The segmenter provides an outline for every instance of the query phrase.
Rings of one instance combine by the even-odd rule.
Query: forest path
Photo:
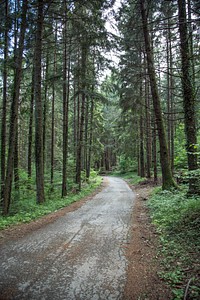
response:
[[[107,177],[108,183],[107,187],[78,209],[68,213],[51,223],[15,241],[10,241],[0,247],[0,299],[46,299],[50,300],[63,299],[69,300],[74,299],[86,300],[87,299],[110,299],[122,299],[124,288],[126,281],[126,273],[127,261],[125,255],[126,244],[129,238],[128,235],[131,224],[131,218],[135,195],[123,179],[117,178]]]

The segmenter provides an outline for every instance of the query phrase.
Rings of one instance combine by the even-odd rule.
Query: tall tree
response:
[[[4,61],[3,68],[3,101],[2,112],[1,133],[1,196],[0,198],[3,199],[4,183],[5,178],[6,160],[6,125],[7,105],[7,75],[8,71],[7,69],[8,49],[8,31],[9,33],[8,24],[8,1],[5,1],[4,6],[5,30],[4,28],[4,52],[3,57]]]
[[[16,52],[15,62],[15,67],[14,80],[12,100],[11,107],[10,121],[9,144],[8,156],[7,163],[5,183],[4,187],[3,196],[3,213],[4,215],[8,214],[9,210],[11,195],[12,180],[13,178],[14,160],[15,148],[17,133],[17,125],[18,107],[20,91],[21,78],[22,74],[22,64],[24,45],[26,26],[26,17],[28,6],[28,1],[23,1],[22,10],[21,23],[19,41],[18,48]]]
[[[163,118],[162,116],[161,103],[159,95],[154,64],[153,54],[152,49],[150,38],[149,30],[148,26],[147,13],[145,6],[145,2],[142,0],[140,0],[140,7],[142,19],[144,39],[145,43],[145,47],[147,59],[148,72],[149,74],[153,103],[156,120],[159,139],[160,149],[160,158],[162,173],[162,189],[170,189],[177,186],[173,178],[171,170],[167,141]]]
[[[195,94],[193,84],[195,83],[191,80],[193,79],[193,75],[190,57],[189,41],[187,24],[186,11],[186,0],[178,0],[178,7],[180,42],[181,51],[182,71],[182,82],[183,96],[184,118],[185,123],[186,145],[188,163],[188,167],[189,171],[194,171],[198,169],[197,154],[197,138],[196,125],[195,102]],[[191,174],[191,177],[189,181],[189,193],[194,194],[200,194],[200,182],[197,174]]]
[[[41,71],[42,49],[42,36],[44,16],[43,14],[44,4],[43,0],[37,0],[37,21],[36,38],[35,42],[34,65],[34,87],[35,109],[35,155],[36,177],[37,199],[37,203],[41,203],[45,201],[44,188],[44,164],[43,157],[44,159],[43,146],[43,110],[41,90]]]

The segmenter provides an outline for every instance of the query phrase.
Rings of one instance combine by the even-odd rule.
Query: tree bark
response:
[[[33,70],[32,78],[31,93],[30,105],[29,120],[29,125],[28,142],[28,176],[29,182],[32,176],[32,153],[33,135],[33,117],[34,99],[34,67]],[[29,189],[30,187],[30,181],[29,183]]]
[[[4,197],[3,192],[4,194],[4,185],[6,166],[6,126],[7,106],[7,69],[8,49],[8,26],[7,22],[8,18],[8,1],[5,1],[5,22],[4,41],[4,55],[3,60],[4,58],[3,67],[3,98],[2,113],[1,132],[1,196],[0,198],[3,199]]]
[[[178,0],[179,29],[180,37],[180,44],[182,67],[182,82],[183,96],[184,118],[185,125],[186,143],[187,157],[188,163],[188,167],[189,171],[194,171],[198,169],[197,152],[197,140],[196,125],[195,102],[194,88],[192,83],[193,75],[192,68],[190,58],[189,41],[188,36],[188,32],[186,14],[186,0]],[[189,193],[194,194],[200,194],[200,184],[199,179],[196,175],[192,176],[189,181]]]
[[[37,19],[36,42],[35,45],[35,60],[34,62],[35,66],[34,87],[35,109],[35,154],[36,176],[36,182],[37,196],[36,200],[38,204],[45,202],[44,187],[44,166],[43,155],[44,157],[43,148],[43,110],[41,90],[41,71],[42,49],[42,41],[43,19],[43,0],[37,0],[37,5],[38,12]]]
[[[168,149],[165,129],[162,115],[161,104],[158,91],[156,76],[155,70],[152,50],[150,40],[147,18],[146,12],[143,0],[140,0],[140,6],[143,26],[143,30],[145,45],[145,47],[147,58],[148,71],[150,80],[151,90],[153,101],[153,105],[155,114],[158,133],[159,138],[160,150],[160,159],[162,174],[162,189],[170,189],[177,186],[172,176]]]
[[[24,46],[25,33],[26,29],[26,17],[28,6],[28,1],[23,1],[22,11],[21,24],[19,41],[19,45],[16,58],[14,81],[13,93],[12,97],[11,110],[10,121],[9,144],[8,157],[7,161],[6,174],[4,190],[3,207],[3,214],[6,215],[8,214],[9,210],[11,195],[12,182],[13,178],[14,158],[15,145],[16,139],[17,119],[18,105],[20,92],[20,88],[22,72],[22,62]]]
[[[62,184],[62,197],[65,197],[67,194],[67,166],[68,146],[68,124],[69,104],[69,66],[70,64],[68,55],[67,50],[67,24],[66,15],[65,18],[65,22],[63,30],[63,39],[64,43],[63,56],[63,163]]]
[[[86,41],[83,41],[82,45],[81,54],[81,101],[82,99],[81,106],[81,110],[80,123],[79,134],[80,132],[77,148],[77,152],[76,171],[76,183],[78,184],[79,188],[80,191],[81,189],[81,166],[82,160],[81,162],[82,157],[83,141],[84,128],[85,116],[85,101],[86,97],[85,93],[86,83],[86,77],[85,79],[86,74],[86,70],[87,52],[87,48],[88,46]]]

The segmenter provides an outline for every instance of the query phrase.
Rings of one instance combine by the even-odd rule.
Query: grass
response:
[[[89,195],[100,185],[102,181],[102,177],[98,176],[92,179],[91,179],[89,183],[84,183],[83,187],[81,192],[77,193],[70,192],[65,198],[61,198],[60,193],[60,189],[55,189],[52,191],[49,186],[45,191],[46,196],[46,200],[43,204],[37,205],[35,198],[35,193],[33,190],[29,190],[25,189],[20,192],[20,199],[17,194],[13,195],[13,198],[10,209],[10,212],[8,216],[0,216],[0,230],[4,229],[12,225],[15,225],[23,223],[27,223],[31,221],[39,218],[50,213],[67,206],[74,202],[75,202]]]
[[[174,296],[173,300],[188,299],[200,299],[200,217],[200,197],[187,197],[186,190],[183,189],[179,191],[163,191],[159,188],[157,188],[151,197],[149,203],[150,210],[152,218],[152,222],[156,225],[161,241],[159,252],[162,258],[163,269],[160,275],[171,287]]]
[[[108,175],[110,176],[114,176],[122,178],[129,181],[129,183],[134,185],[135,184],[139,184],[137,183],[142,182],[146,180],[146,178],[143,178],[139,176],[134,172],[126,172],[126,173],[118,171],[115,171]]]

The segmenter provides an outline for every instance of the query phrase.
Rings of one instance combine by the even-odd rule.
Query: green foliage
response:
[[[131,171],[135,171],[135,170],[137,167],[137,162],[134,161],[124,155],[121,155],[119,158],[118,168],[120,173],[124,174]]]
[[[157,189],[152,196],[149,202],[153,223],[155,224],[160,235],[160,240],[161,244],[160,249],[160,255],[162,256],[163,266],[163,271],[160,275],[171,285],[175,300],[183,299],[185,289],[190,278],[193,278],[192,284],[189,288],[189,294],[188,299],[199,299],[200,295],[200,285],[198,280],[198,276],[200,259],[200,197],[191,197],[187,198],[185,190],[177,191],[161,191]]]
[[[102,180],[101,176],[95,176],[94,173],[89,183],[84,183],[84,186],[81,192],[75,194],[71,183],[69,183],[72,190],[65,198],[61,198],[60,193],[60,189],[56,189],[52,190],[50,184],[46,186],[45,192],[46,200],[43,204],[37,205],[35,199],[35,192],[32,190],[28,190],[20,191],[20,198],[18,201],[14,201],[11,206],[10,213],[8,216],[0,216],[0,229],[3,229],[9,226],[18,224],[23,223],[27,223],[31,221],[39,218],[50,213],[58,210],[59,209],[67,206],[74,202],[79,200],[88,195],[99,186]]]
[[[184,128],[184,124],[180,123],[176,130],[176,134],[174,142],[175,152],[174,164],[176,168],[185,168],[187,165],[187,153],[185,147],[186,142],[185,137]]]
[[[121,173],[121,172],[117,170],[118,171],[115,171],[108,175],[113,176],[114,176],[122,178],[128,181],[129,183],[130,181],[130,184],[134,185],[139,183],[140,182],[144,182],[145,179],[140,177],[141,176],[138,176],[135,172],[131,172]]]

